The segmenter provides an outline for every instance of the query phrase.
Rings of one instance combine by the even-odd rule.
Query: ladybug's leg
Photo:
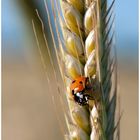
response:
[[[94,100],[94,97],[91,96],[87,94],[85,94],[85,97],[89,100]]]
[[[90,82],[88,77],[87,76],[85,83],[85,89],[87,90],[91,90],[92,89],[91,82]]]

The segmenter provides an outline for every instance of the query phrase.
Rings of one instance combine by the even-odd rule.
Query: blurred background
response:
[[[52,45],[48,26],[47,15],[45,9],[44,0],[36,1],[38,0],[2,0],[2,140],[46,140],[63,139],[63,136],[66,132],[64,120],[64,116],[60,113],[66,108],[63,108],[60,100],[58,91],[55,86],[54,74],[52,74],[52,68],[50,64],[50,60],[48,58],[48,54],[45,50],[45,42],[42,34],[40,21],[38,20],[35,9],[38,9],[41,17],[45,25],[45,31],[49,33],[49,34],[46,34],[50,49]],[[118,65],[119,93],[121,97],[121,109],[123,112],[123,116],[121,120],[121,140],[138,140],[138,1],[136,0],[116,0],[115,9],[116,17],[115,21],[116,39],[118,59]],[[43,57],[45,57],[45,62],[48,66],[43,68],[42,62],[35,37],[32,21],[33,21],[38,35],[39,44],[42,48],[40,49],[44,50]],[[58,83],[61,83],[60,75],[57,75]],[[58,70],[57,64],[54,69]],[[47,0],[48,4],[51,1]],[[54,53],[51,48],[51,53]]]

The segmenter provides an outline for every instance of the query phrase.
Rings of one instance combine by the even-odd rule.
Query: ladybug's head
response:
[[[88,103],[88,96],[86,95],[82,92],[76,92],[78,93],[74,94],[74,99],[76,102],[77,103],[82,106],[89,104]]]

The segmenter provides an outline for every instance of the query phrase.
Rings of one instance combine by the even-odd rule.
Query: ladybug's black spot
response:
[[[83,84],[83,82],[81,81],[78,83]]]
[[[75,83],[76,80],[75,80],[73,81],[71,82],[74,83]]]
[[[74,95],[74,90],[72,90],[72,94]]]

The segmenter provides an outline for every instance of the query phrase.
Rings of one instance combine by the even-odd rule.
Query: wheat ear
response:
[[[75,140],[112,140],[116,138],[119,139],[119,135],[118,124],[119,123],[115,124],[115,117],[117,97],[117,89],[116,85],[117,81],[116,66],[116,54],[112,54],[111,49],[113,45],[114,32],[112,32],[113,23],[114,21],[112,9],[114,2],[113,0],[107,9],[107,0],[60,0],[61,9],[64,17],[59,19],[63,39],[60,39],[60,34],[57,30],[59,41],[60,52],[61,58],[61,62],[65,62],[61,64],[61,67],[64,67],[64,76],[63,77],[66,85],[66,94],[69,107],[69,114],[66,118],[67,125],[70,133],[66,135],[66,139]],[[86,106],[81,106],[74,101],[71,95],[70,85],[72,80],[80,76],[89,77],[89,81],[91,82],[94,89],[94,93],[92,93],[94,100],[90,100]],[[56,1],[53,2],[57,4],[57,12],[60,12]],[[115,57],[111,56],[115,55]]]

